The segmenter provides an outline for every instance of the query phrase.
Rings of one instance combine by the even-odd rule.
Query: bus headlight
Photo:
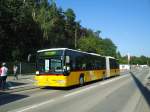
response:
[[[39,71],[36,71],[36,75],[39,75]]]
[[[65,83],[65,80],[57,80],[57,84],[58,83],[62,84]]]

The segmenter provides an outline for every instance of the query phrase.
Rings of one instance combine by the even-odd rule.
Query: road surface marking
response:
[[[35,80],[30,79],[26,79],[31,82],[35,82]]]
[[[67,97],[71,96],[84,92],[92,89],[97,87],[99,85],[95,85],[91,86],[87,88],[76,91],[63,96],[63,97]]]
[[[29,84],[20,86],[9,87],[9,89],[14,89],[21,88],[25,87],[32,86],[32,84]]]
[[[55,101],[56,100],[52,99],[38,104],[33,105],[24,109],[16,111],[17,112],[23,112],[28,110],[33,109],[46,104],[51,103]]]
[[[104,85],[118,80],[123,78],[129,76],[129,73],[128,75],[124,75],[120,77],[118,77],[108,80],[105,81],[100,83],[100,85]]]

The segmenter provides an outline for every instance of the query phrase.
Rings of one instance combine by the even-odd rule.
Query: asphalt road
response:
[[[86,85],[82,87],[78,87],[70,88],[67,90],[59,88],[53,88],[41,89],[37,88],[32,90],[28,90],[11,94],[7,94],[0,96],[0,112],[150,112],[150,92],[147,88],[145,84],[145,79],[150,73],[149,74],[149,69],[138,69],[140,70],[135,70],[130,72],[130,73],[108,79],[104,81],[100,81],[89,84]]]

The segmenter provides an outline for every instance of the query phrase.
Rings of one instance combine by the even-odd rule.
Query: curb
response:
[[[22,91],[34,89],[35,89],[39,87],[29,84],[27,85],[15,87],[9,87],[8,90],[4,91],[2,91],[2,93],[0,95],[0,96],[9,94],[10,93],[21,92]]]

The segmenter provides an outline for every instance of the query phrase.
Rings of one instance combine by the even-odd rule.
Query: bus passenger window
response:
[[[85,70],[86,68],[86,64],[82,64],[82,70]]]

